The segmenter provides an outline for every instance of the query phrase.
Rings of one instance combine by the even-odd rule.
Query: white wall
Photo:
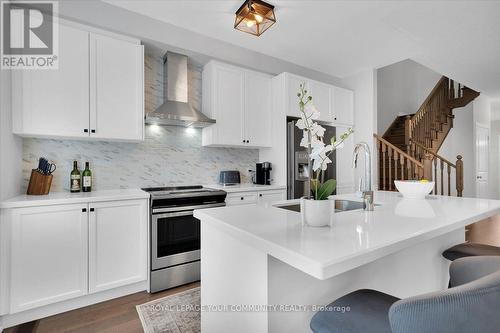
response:
[[[372,185],[375,190],[378,185],[376,154],[373,135],[377,130],[377,71],[373,69],[369,69],[349,77],[344,78],[342,82],[346,87],[354,91],[354,140],[355,144],[362,141],[366,142],[369,144],[372,155]],[[359,178],[363,173],[364,160],[360,160],[358,164],[358,168],[355,172],[355,183],[357,187]]]
[[[467,107],[454,109],[453,113],[455,116],[453,126],[438,153],[451,162],[455,163],[457,159],[457,155],[461,155],[463,157],[464,167],[464,186],[463,197],[475,197],[475,162],[474,147],[473,124],[473,106],[471,102]],[[454,171],[452,171],[451,188],[452,194],[456,195],[456,179]]]
[[[378,104],[377,110],[378,114],[377,118],[378,122],[378,134],[383,134],[398,115],[411,114],[415,113],[441,77],[441,75],[418,63],[409,59],[379,69],[377,70]]]
[[[490,134],[490,159],[489,168],[490,170],[489,181],[491,185],[490,190],[490,199],[500,199],[500,141],[500,120],[491,121]]]
[[[491,120],[491,101],[489,97],[484,95],[480,95],[479,97],[474,100],[473,104],[474,122],[476,122],[484,125],[489,127],[489,124]]]
[[[10,71],[4,70],[0,70],[0,156],[0,201],[19,194],[21,189],[22,171],[22,140],[12,134],[11,98]]]

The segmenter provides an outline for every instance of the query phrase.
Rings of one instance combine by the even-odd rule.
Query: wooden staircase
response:
[[[451,195],[452,175],[453,173],[457,196],[462,196],[463,188],[463,165],[462,156],[458,155],[455,164],[437,154],[453,125],[453,109],[465,106],[479,96],[479,92],[473,90],[443,76],[438,82],[416,113],[397,117],[389,127],[382,137],[374,134],[378,149],[379,175],[379,190],[395,190],[394,180],[423,179],[435,181],[434,194]]]

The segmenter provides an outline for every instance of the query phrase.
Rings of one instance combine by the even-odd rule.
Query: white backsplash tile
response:
[[[201,147],[201,129],[195,129],[192,133],[188,133],[185,128],[172,126],[166,127],[146,126],[145,141],[140,143],[86,141],[27,138],[23,139],[23,174],[25,188],[28,183],[31,169],[36,167],[39,157],[44,156],[57,165],[51,191],[69,190],[69,175],[72,168],[72,161],[77,160],[82,171],[85,161],[89,161],[93,176],[95,190],[189,184],[208,184],[217,182],[219,170],[240,169],[243,182],[248,182],[247,169],[253,169],[258,161],[258,149],[217,148]],[[145,55],[145,112],[151,112],[163,101],[163,74],[161,58]],[[189,65],[189,100],[195,108],[200,108],[201,98],[201,69]]]
[[[146,138],[144,142],[134,143],[59,140],[27,138],[23,140],[23,167],[24,185],[28,183],[31,169],[36,167],[39,157],[44,156],[57,165],[57,169],[54,175],[51,191],[60,191],[69,189],[69,175],[72,168],[72,161],[77,160],[82,171],[85,161],[89,161],[93,176],[94,184],[93,188],[97,190],[124,188],[131,188],[185,184],[204,184],[217,183],[219,170],[240,170],[242,177],[242,183],[251,181],[246,177],[248,169],[254,168],[258,158],[258,151],[253,149],[215,148],[201,147],[201,130],[197,129],[192,133],[187,133],[185,128],[172,126],[164,127],[146,126]]]

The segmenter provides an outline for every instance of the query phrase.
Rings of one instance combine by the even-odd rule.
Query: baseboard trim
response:
[[[56,303],[25,311],[13,314],[7,314],[0,317],[0,333],[1,333],[3,329],[54,315],[105,301],[143,291],[147,291],[148,287],[148,281],[142,281],[133,284],[93,294],[82,296],[77,298]]]

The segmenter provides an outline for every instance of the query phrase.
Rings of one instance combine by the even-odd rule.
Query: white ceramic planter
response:
[[[316,200],[301,198],[300,203],[302,223],[313,227],[318,227],[329,226],[333,217],[335,204],[334,200]]]

